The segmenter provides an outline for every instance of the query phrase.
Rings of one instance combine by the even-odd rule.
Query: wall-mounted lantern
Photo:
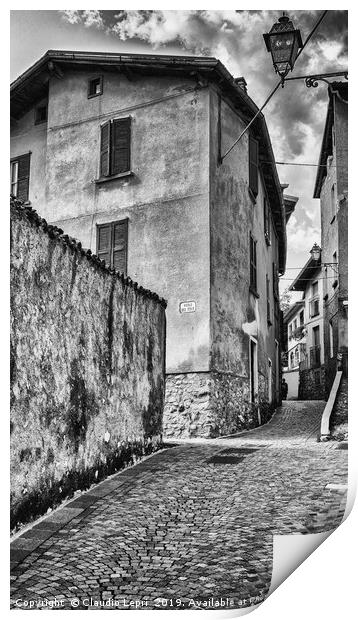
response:
[[[318,261],[320,260],[321,252],[321,248],[317,245],[319,244],[315,243],[310,251],[311,256],[314,261]]]
[[[287,15],[283,14],[279,19],[272,27],[270,32],[263,35],[267,50],[271,53],[274,67],[276,72],[281,76],[282,80],[286,77],[290,70],[292,71],[298,52],[303,46],[301,35],[299,30],[294,28],[293,24]]]

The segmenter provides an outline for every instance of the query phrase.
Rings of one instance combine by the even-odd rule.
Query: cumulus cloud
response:
[[[103,19],[99,10],[63,10],[62,12],[63,18],[71,24],[81,24],[87,27],[94,27],[102,29],[104,28],[104,23]]]

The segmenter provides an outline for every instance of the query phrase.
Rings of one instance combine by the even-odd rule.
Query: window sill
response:
[[[121,173],[114,175],[113,175],[106,177],[101,177],[97,179],[94,181],[96,185],[99,185],[113,180],[134,176],[134,174],[131,170],[126,172]]]
[[[250,284],[249,289],[250,293],[252,293],[257,299],[261,297],[260,296],[257,292],[256,289],[254,289]]]

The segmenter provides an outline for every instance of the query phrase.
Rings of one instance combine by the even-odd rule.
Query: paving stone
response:
[[[182,599],[182,608],[190,608],[190,599],[229,598],[233,608],[248,606],[265,598],[271,582],[273,534],[313,533],[336,528],[342,520],[345,508],[347,475],[347,450],[335,450],[331,443],[316,443],[324,402],[289,402],[278,411],[268,425],[231,438],[206,440],[176,445],[96,487],[46,518],[19,538],[12,551],[13,599],[61,597],[65,609],[71,609],[70,597],[106,600],[113,597],[142,602],[146,609],[158,609],[158,599]],[[240,453],[241,462],[213,465],[208,461],[223,452],[230,456]],[[35,550],[26,549],[41,536],[48,538]]]

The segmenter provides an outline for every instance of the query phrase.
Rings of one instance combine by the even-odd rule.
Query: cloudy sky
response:
[[[48,49],[55,49],[138,53],[191,54],[215,56],[224,63],[233,76],[245,76],[249,94],[259,106],[277,81],[261,33],[268,32],[282,11],[181,10],[111,11],[90,10],[38,11],[11,11],[11,80],[15,79]],[[278,91],[265,109],[265,115],[270,133],[276,160],[297,163],[317,163],[319,154],[327,105],[327,90],[324,82],[316,89],[307,89],[302,80],[289,83]],[[317,167],[278,165],[280,182],[290,184],[286,192],[299,197],[299,202],[288,226],[288,251],[287,270],[280,288],[289,284],[289,279],[299,272],[294,269],[305,264],[310,249],[315,241],[320,242],[319,201],[312,198]],[[297,62],[294,75],[341,70],[347,68],[347,11],[329,11],[320,27]],[[304,40],[322,12],[313,11],[288,11],[295,27],[300,29]]]

